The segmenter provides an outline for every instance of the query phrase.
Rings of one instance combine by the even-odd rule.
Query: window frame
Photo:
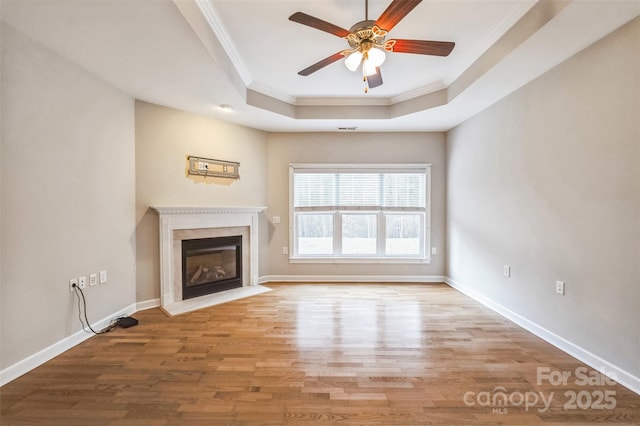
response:
[[[349,163],[330,164],[318,163],[290,163],[289,171],[289,263],[403,263],[407,264],[416,263],[431,263],[431,196],[431,163],[390,164],[371,164]],[[340,206],[324,207],[294,207],[294,181],[296,173],[369,173],[425,173],[425,208],[401,207],[370,207],[365,206],[347,207]],[[333,218],[333,251],[341,249],[342,237],[341,220],[343,214],[377,214],[377,255],[347,255],[343,254],[319,255],[298,255],[297,221],[295,217],[299,214],[331,214]],[[380,255],[386,244],[386,216],[389,215],[420,214],[423,233],[420,244],[420,255]]]

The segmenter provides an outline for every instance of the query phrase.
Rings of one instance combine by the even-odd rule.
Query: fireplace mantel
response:
[[[258,285],[258,227],[259,215],[266,207],[224,207],[220,206],[204,207],[181,207],[152,207],[159,215],[160,258],[161,306],[164,311],[171,315],[182,313],[205,306],[215,304],[222,300],[226,301],[228,297],[224,292],[183,301],[176,278],[175,272],[177,257],[174,248],[174,242],[181,231],[189,230],[211,232],[222,229],[243,227],[248,230],[249,241],[247,254],[249,259],[247,274],[243,274],[243,288],[247,290],[251,287]]]
[[[256,215],[266,209],[266,207],[151,207],[160,215],[190,215],[197,214],[195,215],[206,214],[245,214]]]

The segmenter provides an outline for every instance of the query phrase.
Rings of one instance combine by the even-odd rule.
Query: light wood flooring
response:
[[[156,308],[135,314],[141,324],[92,338],[0,389],[1,425],[296,425],[300,424],[385,425],[454,424],[576,424],[607,423],[640,424],[640,396],[616,384],[577,385],[575,373],[583,364],[444,284],[268,284],[275,291],[170,318]],[[571,372],[567,385],[552,385],[545,379],[538,385],[538,367],[552,373]],[[541,397],[551,402],[546,409]]]

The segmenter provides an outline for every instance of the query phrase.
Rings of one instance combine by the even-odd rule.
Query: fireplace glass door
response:
[[[182,240],[182,282],[183,300],[230,289],[242,287],[242,236],[237,236],[225,237]]]

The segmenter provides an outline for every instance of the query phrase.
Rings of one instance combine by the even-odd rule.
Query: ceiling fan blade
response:
[[[289,17],[289,20],[308,26],[312,27],[325,32],[335,35],[339,37],[346,37],[350,32],[343,28],[337,26],[328,22],[304,13],[302,12],[296,12]]]
[[[400,53],[408,53],[439,56],[449,56],[456,43],[452,42],[417,40],[393,39],[385,42],[384,48],[388,51]]]
[[[370,89],[380,86],[383,84],[382,76],[381,75],[381,71],[379,67],[376,67],[376,73],[368,76],[366,77],[367,81],[367,84]]]
[[[344,58],[345,51],[341,51],[330,56],[302,70],[298,74],[302,76],[307,76],[319,70],[332,63]]]
[[[376,21],[376,25],[382,29],[389,31],[397,24],[423,0],[393,0],[387,8]]]

